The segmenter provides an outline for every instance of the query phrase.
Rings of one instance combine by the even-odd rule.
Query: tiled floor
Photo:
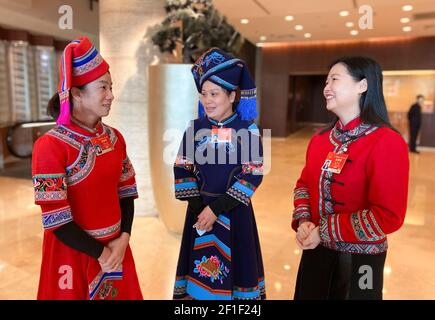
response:
[[[260,236],[266,275],[266,288],[269,299],[292,299],[300,253],[294,242],[294,233],[290,228],[292,205],[292,190],[304,163],[305,150],[311,131],[305,129],[285,139],[272,139],[272,168],[257,191],[253,200]],[[389,248],[385,270],[384,299],[435,299],[435,152],[425,151],[418,155],[410,154],[411,166],[411,176],[409,192],[409,204],[405,225],[397,232],[389,237]],[[0,299],[34,299],[37,291],[41,253],[42,231],[39,208],[33,204],[33,192],[30,178],[20,178],[19,169],[7,175],[0,172]],[[171,299],[172,289],[181,236],[168,233],[160,219],[152,217],[135,217],[131,242],[142,289],[145,299]],[[29,172],[25,170],[22,175],[27,177]]]

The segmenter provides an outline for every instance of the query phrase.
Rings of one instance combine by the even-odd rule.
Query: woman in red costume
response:
[[[297,232],[296,242],[304,250],[299,267],[294,299],[382,299],[383,271],[387,249],[387,235],[399,229],[404,221],[407,204],[409,165],[407,146],[402,137],[390,124],[382,90],[382,72],[379,64],[370,58],[360,57],[350,57],[337,60],[331,66],[324,89],[326,108],[337,116],[336,121],[312,138],[308,146],[305,165],[294,191],[294,209],[292,227]]]
[[[54,96],[49,102],[49,112],[57,121],[57,125],[35,143],[32,162],[32,173],[35,191],[35,203],[41,206],[44,231],[42,261],[38,294],[37,299],[142,299],[141,291],[129,242],[134,212],[134,199],[138,197],[134,170],[126,152],[126,144],[120,132],[101,122],[101,117],[108,116],[113,98],[111,77],[109,71],[109,66],[86,36],[68,43],[63,53],[60,68],[59,94]]]

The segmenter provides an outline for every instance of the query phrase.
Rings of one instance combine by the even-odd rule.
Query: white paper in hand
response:
[[[196,229],[197,232],[199,236],[202,236],[205,232],[206,234],[206,230],[200,230]]]
[[[195,228],[199,236],[202,236],[205,232],[206,234],[206,230],[200,230],[197,228],[197,224],[195,224],[194,223],[193,228]]]

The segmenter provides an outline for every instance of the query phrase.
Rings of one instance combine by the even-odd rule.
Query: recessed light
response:
[[[303,26],[301,25],[296,25],[295,28],[295,30],[299,30],[297,31],[303,30]]]
[[[340,16],[344,17],[349,15],[349,12],[347,11],[340,11],[339,14]]]
[[[403,11],[412,11],[413,10],[413,6],[411,5],[404,5],[402,8]]]
[[[260,36],[259,40],[260,38],[260,41],[266,41],[267,37],[265,36]]]
[[[358,35],[359,32],[356,30],[351,30],[350,33],[353,37],[354,36]]]
[[[311,33],[305,33],[304,36],[306,38],[311,38],[312,37]]]
[[[385,266],[384,269],[384,273],[388,275],[390,275],[392,271],[392,268],[389,266]]]
[[[293,21],[294,19],[294,17],[290,15],[289,16],[285,16],[285,20],[288,21]]]
[[[345,26],[346,24],[346,28],[347,27],[351,28],[352,26],[353,28],[354,24],[353,22],[346,22]]]
[[[248,24],[249,22],[249,20],[247,19],[242,19],[240,20],[241,24]]]
[[[400,21],[402,23],[409,23],[410,21],[410,19],[408,18],[401,18]]]
[[[413,30],[412,29],[410,26],[406,26],[401,29],[405,32],[409,32]]]

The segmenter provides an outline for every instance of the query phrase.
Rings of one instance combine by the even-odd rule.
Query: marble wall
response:
[[[99,4],[100,8],[100,52],[109,63],[113,82],[113,90],[115,97],[110,116],[106,119],[107,123],[120,130],[127,143],[127,151],[135,168],[139,194],[139,198],[136,202],[136,215],[157,215],[151,179],[148,133],[149,122],[148,113],[148,66],[159,62],[162,58],[158,48],[151,43],[151,36],[154,29],[165,17],[164,0],[100,0]]]

